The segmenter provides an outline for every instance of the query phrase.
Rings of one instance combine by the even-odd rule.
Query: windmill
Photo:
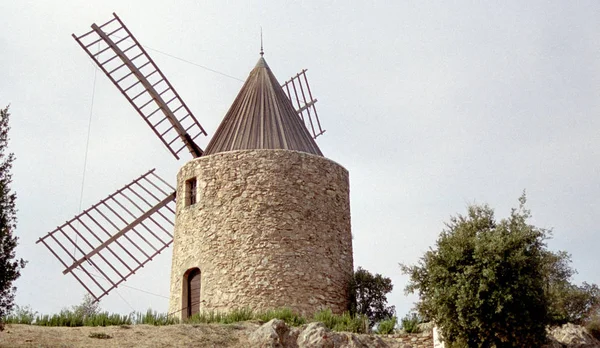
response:
[[[176,212],[175,207],[177,196],[176,189],[152,169],[133,180],[39,239],[36,243],[41,243],[55,256],[64,267],[63,274],[71,274],[97,302],[172,244]],[[118,16],[113,13],[114,18],[101,25],[92,24],[90,32],[80,35],[71,35],[123,95],[175,158],[179,159],[182,153],[186,151],[194,158],[200,158],[205,153],[196,143],[197,139],[208,134],[177,92],[142,46]],[[312,95],[306,75],[306,70],[302,70],[282,85],[277,93],[285,93],[305,127],[305,131],[315,138],[324,133],[319,121],[315,105],[317,101]]]

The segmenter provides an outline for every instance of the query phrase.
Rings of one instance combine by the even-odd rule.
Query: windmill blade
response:
[[[315,105],[318,99],[313,98],[306,75],[306,69],[303,69],[302,71],[283,84],[282,87],[284,91],[294,106],[299,116],[303,121],[310,134],[312,135],[314,140],[315,139],[326,131],[322,129]]]
[[[179,153],[186,147],[193,157],[201,157],[203,150],[193,141],[200,135],[208,135],[179,95],[142,46],[114,12],[113,19],[101,25],[92,24],[92,30],[80,36],[72,35],[73,37],[121,92],[175,157],[179,160]],[[98,50],[95,54],[91,50],[97,46]]]
[[[41,238],[36,243],[43,243],[65,268],[63,274],[70,273],[97,301],[115,288],[169,246],[173,240],[171,232],[174,225],[175,206],[175,193],[173,188],[157,175],[152,169]]]

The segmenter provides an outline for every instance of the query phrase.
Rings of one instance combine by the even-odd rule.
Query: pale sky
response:
[[[306,67],[325,132],[317,141],[325,156],[345,166],[350,171],[354,265],[392,278],[395,288],[388,298],[402,318],[417,298],[403,295],[408,278],[401,274],[398,263],[414,263],[433,244],[450,216],[462,212],[469,203],[490,203],[500,217],[506,217],[525,188],[535,225],[554,229],[550,249],[571,252],[576,282],[600,283],[597,219],[600,207],[600,1],[498,1],[410,2],[256,1],[250,2],[202,1],[0,1],[0,107],[11,104],[11,149],[17,156],[13,171],[18,210],[18,256],[30,261],[18,281],[16,303],[47,314],[79,303],[85,291],[71,275],[62,275],[63,266],[36,240],[81,211],[93,204],[151,168],[174,184],[178,168],[192,157],[176,161],[107,78],[99,70],[94,84],[95,66],[70,35],[86,33],[92,23],[105,23],[115,11],[144,46],[210,135],[212,135],[257,59],[260,46],[260,26],[264,30],[265,58],[281,83]],[[167,312],[171,255],[170,248],[101,302],[101,307],[112,312],[152,309]],[[90,116],[89,149],[82,196],[83,169]],[[201,66],[235,77],[225,77]],[[198,141],[205,148],[209,137]]]

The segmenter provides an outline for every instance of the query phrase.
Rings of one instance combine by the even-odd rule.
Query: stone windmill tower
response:
[[[347,289],[353,270],[348,173],[342,166],[324,157],[306,126],[302,112],[314,107],[315,100],[306,101],[304,88],[299,80],[299,90],[306,104],[301,105],[294,79],[304,78],[306,89],[308,84],[304,70],[284,85],[288,93],[280,85],[262,55],[204,151],[193,141],[197,136],[206,133],[156,65],[118,17],[100,26],[93,24],[90,32],[75,38],[155,132],[176,158],[181,150],[188,149],[194,158],[180,168],[175,189],[151,170],[38,240],[48,248],[65,267],[64,273],[71,273],[97,301],[106,295],[173,242],[169,312],[184,319],[200,311],[225,311],[244,307],[259,310],[287,307],[307,315],[325,307],[340,313],[347,308]],[[89,48],[100,41],[107,47],[94,54]],[[180,148],[174,147],[176,142],[184,143]],[[160,93],[161,83],[167,88]],[[297,100],[297,110],[291,101]],[[153,118],[160,113],[164,118]]]
[[[348,172],[340,165],[324,157],[277,81],[263,57],[261,56],[202,156],[187,163],[179,170],[177,190],[179,196],[175,228],[171,288],[170,313],[182,308],[190,308],[182,317],[199,310],[228,310],[235,307],[262,309],[286,306],[307,314],[323,307],[339,312],[346,310],[347,288],[353,269],[349,200]]]

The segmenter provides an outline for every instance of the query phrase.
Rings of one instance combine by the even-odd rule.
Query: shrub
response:
[[[326,327],[334,331],[340,331],[358,333],[368,333],[370,330],[369,319],[366,315],[358,314],[353,315],[348,312],[346,312],[340,315],[333,314],[329,308],[315,313],[312,321],[322,322]]]
[[[252,310],[248,309],[235,309],[230,312],[206,311],[198,313],[187,319],[186,319],[185,323],[214,323],[229,324],[244,321],[250,320],[254,318],[254,314]]]
[[[393,317],[388,319],[381,321],[377,324],[377,333],[380,334],[389,334],[393,333],[396,327],[397,321],[397,317]]]
[[[67,310],[63,310],[57,314],[49,315],[43,315],[36,317],[35,325],[43,326],[65,326],[70,327],[83,326],[83,318],[71,311]]]
[[[566,278],[559,281],[553,281],[549,286],[548,290],[550,305],[550,313],[552,317],[552,325],[561,325],[568,322],[578,324],[582,324],[589,317],[593,314],[593,309],[600,304],[600,290],[596,284],[589,284],[585,282],[580,286],[572,284]],[[568,257],[565,262],[571,262]]]
[[[403,329],[406,333],[416,333],[420,332],[418,325],[418,324],[422,323],[417,313],[409,313],[401,320],[401,324]]]
[[[126,325],[132,325],[132,320],[130,315],[110,314],[107,311],[102,313],[98,313],[90,316],[85,317],[83,321],[84,326],[103,326]]]
[[[35,323],[35,325],[46,326],[65,326],[69,327],[90,326],[101,326],[124,325],[132,325],[132,319],[130,315],[110,314],[108,312],[98,313],[84,317],[81,312],[76,312],[69,310],[62,310],[60,313],[51,315],[45,315],[37,316]]]
[[[267,322],[275,318],[282,320],[287,324],[293,326],[298,326],[302,325],[306,323],[306,319],[288,308],[279,309],[271,310],[257,314],[257,319],[262,320],[260,321]]]
[[[178,324],[179,322],[178,318],[154,311],[149,308],[145,314],[140,312],[134,313],[135,317],[135,324],[145,324],[158,326],[167,325]]]
[[[32,310],[30,306],[26,306],[22,307],[17,305],[11,314],[7,316],[5,322],[9,324],[32,324],[36,317],[37,313]]]
[[[241,308],[239,309],[234,309],[223,316],[221,323],[226,324],[228,324],[250,320],[254,318],[254,311],[248,308]]]
[[[530,212],[524,207],[526,199],[524,194],[519,200],[519,208],[513,210],[508,218],[497,222],[492,209],[486,205],[475,205],[468,207],[467,215],[453,217],[439,236],[435,247],[426,252],[416,266],[402,266],[402,271],[410,276],[410,281],[407,292],[419,292],[420,301],[416,306],[420,313],[436,322],[447,345],[498,347],[540,347],[546,342],[546,327],[550,322],[548,295],[545,290],[549,280],[545,271],[545,257],[548,253],[545,242],[549,237],[549,231],[529,224]]]

